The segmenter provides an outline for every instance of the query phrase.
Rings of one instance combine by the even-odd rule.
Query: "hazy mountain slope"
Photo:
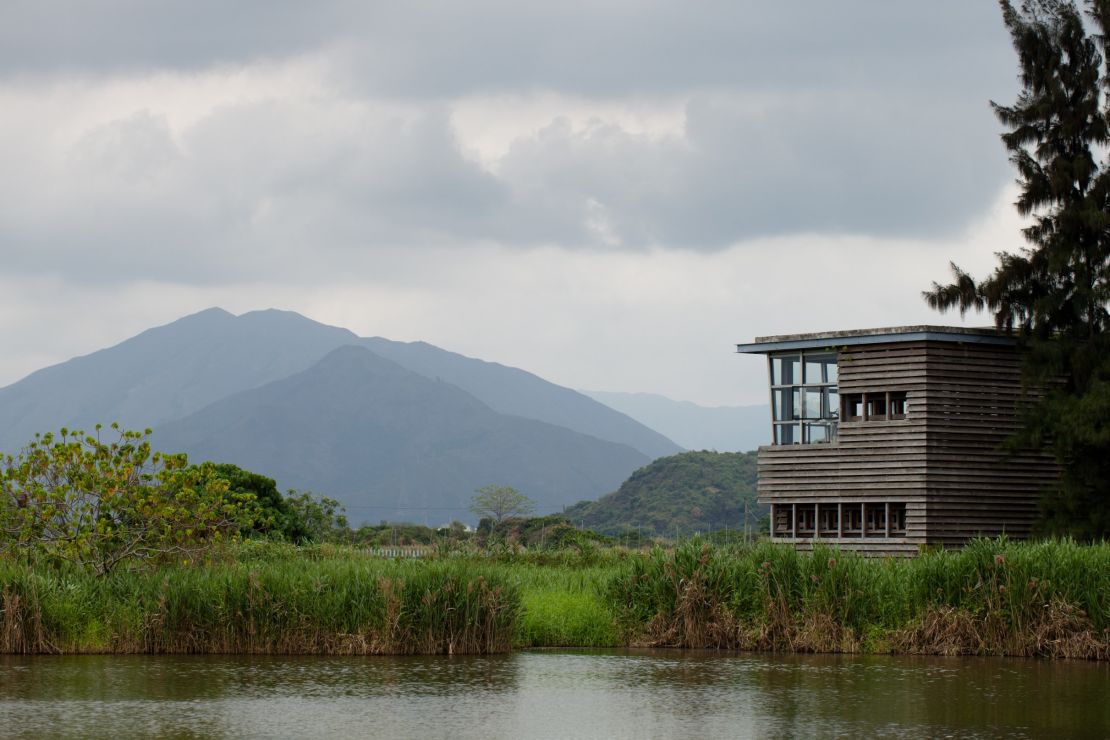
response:
[[[0,391],[0,450],[14,452],[38,432],[56,430],[62,426],[89,428],[94,424],[118,421],[126,427],[142,428],[181,418],[217,400],[302,371],[338,347],[360,343],[426,377],[454,383],[499,412],[536,419],[633,447],[651,458],[681,449],[669,440],[628,417],[574,391],[552,384],[525,371],[461,356],[424,343],[409,344],[377,338],[362,340],[348,330],[319,323],[292,312],[271,310],[251,312],[237,317],[216,307],[146,331],[115,346],[35,372]]]
[[[401,343],[376,337],[362,340],[362,344],[378,354],[431,379],[440,379],[458,386],[499,412],[543,421],[604,439],[632,446],[652,458],[676,453],[682,449],[670,439],[641,422],[578,392],[549,382],[526,371],[459,355],[423,342]]]
[[[535,500],[544,512],[612,489],[649,459],[634,449],[533,420],[499,414],[454,385],[425,378],[361,347],[342,347],[303,373],[225,398],[188,417],[162,425],[155,431],[154,444],[160,449],[188,451],[191,459],[234,463],[278,480],[282,487],[306,488],[336,497],[346,505],[353,522],[404,519],[438,524],[454,518],[473,520],[466,508],[476,488],[491,483],[515,486]]]
[[[62,425],[89,429],[93,424],[117,421],[126,427],[142,428],[187,415],[227,395],[299,372],[309,367],[334,348],[358,339],[347,330],[319,324],[294,313],[271,310],[252,312],[238,317],[215,307],[144,332],[117,345],[36,372],[0,391],[0,450],[15,451],[36,432],[55,431]]]
[[[620,412],[657,431],[686,448],[692,450],[751,451],[761,445],[770,443],[770,415],[767,405],[723,407],[706,407],[653,394],[588,391],[581,391],[586,395]]]
[[[756,504],[756,457],[754,453],[724,453],[696,451],[659,459],[636,471],[614,492],[592,502],[583,501],[567,510],[567,515],[574,522],[606,534],[616,534],[633,529],[644,534],[670,536],[744,527],[745,501],[750,527],[754,531],[759,520],[768,510]]]

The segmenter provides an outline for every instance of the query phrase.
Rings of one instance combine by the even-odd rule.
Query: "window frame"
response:
[[[858,391],[840,394],[841,407],[840,420],[847,423],[864,423],[878,421],[898,421],[907,419],[909,415],[909,399],[908,392],[903,390],[885,390],[881,391]],[[874,413],[875,403],[882,404],[882,413]],[[854,414],[856,404],[859,405],[860,414]],[[901,410],[895,413],[895,405]]]
[[[770,410],[772,429],[772,446],[784,446],[832,443],[836,441],[841,411],[841,399],[839,391],[839,354],[835,349],[785,351],[767,354],[770,386]],[[781,361],[783,367],[796,364],[798,370],[797,377],[786,378],[786,373],[781,371],[776,379],[776,360]],[[820,367],[820,382],[807,382],[807,369],[815,365]],[[809,414],[808,406],[814,397],[819,407],[816,417]],[[782,409],[787,405],[780,402],[789,397],[791,409],[788,419]],[[810,441],[811,435],[824,437]]]

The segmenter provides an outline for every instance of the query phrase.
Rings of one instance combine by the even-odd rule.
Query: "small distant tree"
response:
[[[226,480],[228,484],[226,498],[231,502],[245,506],[249,515],[249,523],[241,534],[277,537],[294,542],[305,536],[304,528],[278,489],[274,479],[250,471],[229,463],[204,463],[211,466],[221,479]]]
[[[324,496],[316,497],[312,492],[289,490],[284,500],[292,523],[291,540],[300,543],[308,541],[317,542],[349,540],[352,535],[344,508],[337,500]]]
[[[469,508],[473,513],[481,518],[492,518],[496,524],[509,517],[524,516],[534,511],[535,505],[532,500],[514,488],[506,486],[488,485],[477,490]]]
[[[125,562],[195,555],[236,534],[249,523],[249,495],[228,499],[228,485],[212,465],[188,466],[185,455],[169,455],[151,451],[149,432],[122,431],[113,423],[110,442],[102,442],[99,424],[94,435],[62,429],[59,435],[38,435],[20,454],[0,459],[0,549],[73,562],[103,575]]]
[[[349,539],[349,526],[344,507],[337,500],[305,491],[289,490],[283,497],[274,479],[227,463],[205,463],[228,483],[227,500],[245,507],[248,523],[242,533],[274,537],[298,544]]]

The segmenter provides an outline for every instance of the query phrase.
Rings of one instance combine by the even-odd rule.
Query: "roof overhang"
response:
[[[881,344],[928,341],[1011,346],[1016,345],[1016,338],[994,329],[934,326],[921,325],[845,331],[758,337],[751,343],[737,344],[737,353],[764,354],[775,352],[811,349],[823,349],[834,350],[842,347]]]

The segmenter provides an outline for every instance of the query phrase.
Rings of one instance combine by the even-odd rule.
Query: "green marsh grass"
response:
[[[794,651],[838,652],[879,651],[1110,658],[1110,544],[1080,545],[1068,540],[1022,543],[1004,540],[976,540],[963,550],[925,553],[912,559],[871,559],[821,546],[809,554],[769,543],[718,548],[696,539],[669,551],[659,549],[634,557],[609,584],[607,594],[615,606],[624,639],[640,644]]]
[[[0,652],[285,653],[336,654],[418,653],[489,653],[509,651],[518,625],[520,597],[517,589],[482,564],[464,561],[397,561],[362,557],[351,551],[325,552],[276,546],[239,549],[240,560],[218,561],[205,566],[174,566],[95,577],[80,571],[0,563]]]
[[[504,565],[503,577],[518,585],[522,598],[522,611],[516,641],[518,647],[610,647],[622,644],[615,625],[615,614],[605,596],[605,587],[613,573],[613,566],[576,567],[565,565],[518,565]]]
[[[361,654],[392,653],[493,653],[518,648],[644,645],[804,652],[881,652],[1110,658],[1110,544],[1082,545],[1067,540],[1030,543],[982,539],[959,551],[927,552],[910,559],[869,559],[823,546],[808,554],[767,542],[718,546],[695,539],[672,548],[641,551],[595,547],[534,551],[502,547],[486,551],[446,550],[426,559],[385,559],[352,547],[329,545],[302,547],[264,542],[240,542],[204,564],[183,563],[98,577],[71,568],[0,560],[0,652],[189,652]]]

